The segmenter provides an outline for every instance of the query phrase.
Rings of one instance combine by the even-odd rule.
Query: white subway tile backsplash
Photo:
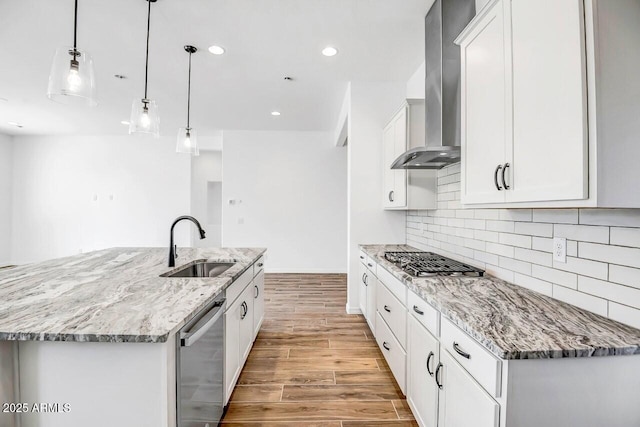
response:
[[[541,223],[517,222],[515,224],[515,232],[519,234],[525,234],[533,236],[544,237],[553,237],[553,224]]]
[[[531,275],[532,267],[531,263],[526,262],[506,257],[500,257],[499,262],[499,267],[503,268],[519,273],[527,275]]]
[[[609,281],[622,284],[640,289],[640,269],[633,268],[616,265],[609,265]]]
[[[571,289],[562,286],[554,285],[553,290],[553,297],[560,300],[568,303],[577,306],[606,317],[608,313],[608,302],[606,299],[600,298]]]
[[[612,227],[610,237],[610,244],[614,245],[634,247],[640,247],[640,229],[636,228],[622,228]]]
[[[561,263],[553,260],[553,268],[600,279],[606,280],[608,276],[608,265],[605,263],[572,257],[566,257],[566,263]]]
[[[487,242],[486,245],[486,251],[493,254],[514,258],[514,247],[500,244]]]
[[[438,170],[438,210],[407,212],[406,233],[407,242],[416,248],[433,251],[484,269],[488,274],[630,325],[640,328],[640,209],[489,209],[465,208],[460,203],[460,164]],[[563,264],[552,260],[553,237],[567,238],[567,262]]]
[[[532,242],[532,238],[531,236],[515,234],[505,233],[499,233],[499,243],[523,248],[531,248]]]
[[[474,230],[474,235],[475,239],[482,240],[484,241],[498,243],[499,241],[499,233],[494,231],[476,230]]]
[[[535,278],[530,276],[521,274],[519,273],[515,273],[514,278],[514,283],[518,285],[539,293],[549,296],[552,296],[552,292],[553,286],[551,283],[541,280]]]
[[[578,224],[578,209],[534,209],[533,212],[533,222],[553,223]]]
[[[573,273],[566,272],[538,265],[532,265],[532,276],[536,278],[567,287],[574,289],[577,289],[577,275]]]
[[[554,227],[554,237],[559,237],[578,241],[600,243],[609,243],[609,227],[595,226],[578,225],[556,224]]]
[[[578,290],[592,295],[601,297],[608,300],[631,306],[636,308],[640,308],[640,289],[633,288],[622,285],[618,285],[613,283],[584,276],[579,276],[578,281]]]
[[[492,231],[504,232],[508,232],[513,233],[515,230],[515,223],[512,221],[504,221],[486,220],[486,229]]]
[[[640,329],[640,310],[629,307],[625,305],[614,303],[616,302],[609,302],[609,317],[614,320],[627,324]]]
[[[516,259],[525,261],[544,266],[551,267],[553,262],[552,261],[552,254],[523,248],[515,248],[514,255]]]
[[[579,223],[584,224],[611,226],[632,227],[640,227],[640,215],[638,210],[632,209],[581,209],[579,215]]]
[[[614,264],[635,267],[640,267],[640,249],[609,245],[596,244],[590,243],[580,242],[578,246],[579,256],[583,258],[606,262]]]
[[[506,209],[504,210],[500,210],[500,220],[521,221],[532,221],[532,209]]]
[[[553,250],[553,238],[533,237],[532,240],[532,249],[539,250],[537,251],[552,252]]]

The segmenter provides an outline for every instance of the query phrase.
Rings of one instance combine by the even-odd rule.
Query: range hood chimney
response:
[[[453,42],[475,15],[475,0],[436,0],[425,18],[425,50],[426,72],[425,90],[426,114],[426,146],[409,150],[397,158],[391,166],[392,169],[438,169],[460,161],[461,103],[460,96],[460,81],[461,71],[460,48]]]

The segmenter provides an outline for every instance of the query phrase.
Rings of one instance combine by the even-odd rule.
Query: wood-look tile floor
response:
[[[345,315],[346,295],[346,275],[267,274],[265,278],[266,318],[232,396],[222,424],[237,427],[411,427],[417,425],[362,315]]]

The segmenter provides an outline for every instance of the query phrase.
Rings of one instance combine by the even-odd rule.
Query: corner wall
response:
[[[190,213],[190,156],[176,154],[174,138],[168,137],[159,139],[125,136],[46,136],[42,137],[15,137],[13,154],[12,261],[17,264],[32,262],[117,246],[145,246],[168,247],[170,225],[177,216]],[[189,224],[180,224],[176,229],[177,245],[189,245]]]
[[[405,243],[405,225],[406,215],[404,211],[384,211],[383,206],[383,155],[383,147],[382,132],[384,127],[401,106],[405,99],[406,91],[406,82],[351,82],[347,95],[350,99],[348,143],[349,169],[348,175],[349,213],[349,236],[348,251],[349,267],[347,312],[358,313],[358,287],[359,273],[358,244],[390,244]]]
[[[13,148],[12,137],[0,134],[0,267],[12,264],[11,249],[12,211],[13,200],[12,202],[13,162]]]
[[[223,245],[231,247],[264,247],[268,249],[266,267],[267,272],[290,273],[346,273],[347,209],[347,150],[342,147],[336,147],[333,134],[328,132],[223,131]]]

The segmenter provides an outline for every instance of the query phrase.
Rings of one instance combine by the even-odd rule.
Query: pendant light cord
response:
[[[75,0],[74,17],[74,35],[73,48],[74,52],[76,51],[77,43],[77,25],[78,5],[78,0]]]
[[[148,2],[148,15],[147,30],[146,53],[145,77],[145,89],[144,98],[146,101],[147,97],[148,79],[149,57],[149,46],[150,24],[150,19],[151,5],[152,1],[151,0],[147,0]]]
[[[189,52],[189,66],[188,87],[188,97],[187,118],[187,129],[190,129],[190,106],[191,86],[191,62],[192,52]]]

